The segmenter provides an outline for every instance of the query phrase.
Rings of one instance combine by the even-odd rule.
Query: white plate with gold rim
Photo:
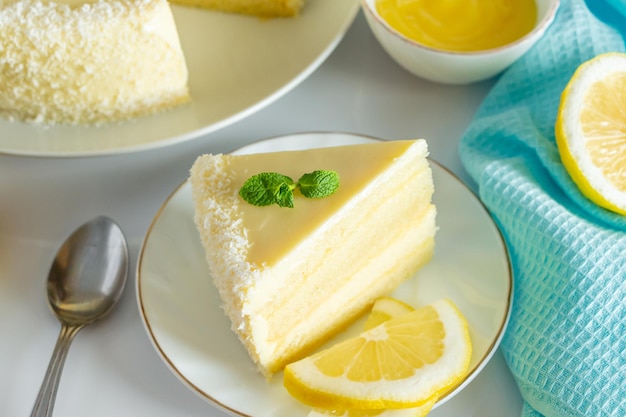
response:
[[[258,372],[234,333],[230,329],[230,324],[220,307],[220,300],[212,284],[197,231],[193,222],[193,208],[189,184],[185,182],[170,195],[155,217],[144,240],[139,257],[136,281],[139,310],[147,332],[155,348],[172,372],[190,389],[219,408],[235,416],[276,417],[306,416],[309,409],[290,397],[282,386],[282,374],[277,374],[269,384]],[[472,192],[444,167],[432,161],[435,190],[434,200],[438,210],[438,227],[435,254],[431,262],[395,291],[393,295],[415,306],[421,306],[443,297],[452,299],[468,319],[473,346],[470,371],[462,383],[438,402],[437,406],[450,399],[478,375],[497,349],[509,318],[512,296],[512,274],[507,251],[501,235],[485,208]],[[240,149],[235,153],[252,153],[362,143],[376,139],[344,133],[307,133],[280,137],[257,142]]]
[[[334,49],[350,26],[359,9],[359,0],[308,0],[299,17],[293,18],[264,19],[173,5],[172,9],[189,70],[189,84],[192,102],[166,112],[122,122],[98,126],[44,126],[0,119],[0,154],[46,157],[71,157],[116,154],[140,151],[180,143],[223,128],[259,110],[291,90],[315,70]]]

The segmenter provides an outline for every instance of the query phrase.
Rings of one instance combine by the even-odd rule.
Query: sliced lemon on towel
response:
[[[395,409],[421,406],[458,383],[467,371],[472,349],[466,320],[456,307],[448,300],[441,300],[416,310],[391,319],[356,336],[287,366],[284,373],[284,385],[291,395],[305,404],[324,409]]]
[[[576,71],[562,93],[555,129],[557,145],[563,164],[582,194],[598,205],[615,212],[626,215],[626,53],[606,53],[598,56],[582,64]]]

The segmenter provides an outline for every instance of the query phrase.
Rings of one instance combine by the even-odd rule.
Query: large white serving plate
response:
[[[114,154],[137,151],[170,145],[195,138],[231,124],[262,108],[286,93],[312,73],[325,59],[340,41],[355,17],[359,6],[358,0],[309,0],[298,18],[262,19],[255,17],[230,14],[173,5],[172,9],[189,70],[189,84],[192,102],[169,111],[128,121],[100,126],[43,126],[0,119],[0,154],[52,157],[60,156],[65,157]]]
[[[282,374],[277,374],[269,384],[258,372],[230,327],[230,323],[220,308],[220,300],[212,284],[199,238],[193,222],[193,208],[189,184],[185,182],[171,194],[155,217],[144,240],[139,257],[136,281],[139,310],[149,337],[157,351],[176,376],[194,392],[229,413],[237,416],[284,417],[306,416],[309,410],[289,396],[282,386]],[[477,376],[496,350],[508,321],[512,294],[512,275],[507,251],[500,233],[482,204],[456,177],[432,160],[439,230],[436,239],[435,255],[431,262],[392,294],[417,307],[443,297],[453,300],[469,321],[473,350],[469,374],[459,386],[441,399],[436,406],[451,398]],[[373,139],[349,134],[307,133],[276,138],[255,143],[241,149],[236,153],[252,153],[362,143]],[[354,333],[361,323],[357,323],[349,332]]]

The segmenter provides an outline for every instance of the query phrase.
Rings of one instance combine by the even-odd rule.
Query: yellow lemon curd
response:
[[[426,46],[449,51],[466,52],[493,49],[514,42],[530,32],[536,24],[537,10],[535,0],[377,0],[376,6],[379,15],[392,27],[405,36]]]

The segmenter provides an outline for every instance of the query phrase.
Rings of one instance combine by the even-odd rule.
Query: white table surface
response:
[[[423,137],[429,141],[431,155],[467,181],[457,154],[460,137],[491,85],[491,81],[465,86],[443,86],[420,80],[401,69],[387,56],[370,33],[360,12],[349,32],[326,62],[299,86],[261,111],[227,128],[179,145],[138,153],[104,157],[47,159],[0,155],[0,417],[16,417],[30,414],[60,328],[46,303],[45,281],[53,257],[62,240],[78,225],[99,214],[109,215],[121,225],[129,241],[132,259],[132,274],[120,304],[108,318],[84,329],[77,335],[67,358],[56,401],[55,415],[67,417],[130,416],[143,417],[187,416],[222,417],[226,415],[187,389],[166,367],[150,343],[139,316],[134,285],[134,267],[141,242],[151,220],[165,198],[183,180],[197,155],[207,152],[225,152],[263,138],[303,131],[340,131],[361,133],[387,139]],[[489,417],[520,416],[521,398],[501,354],[497,353],[481,374],[461,393],[431,413],[433,417],[464,416]]]

